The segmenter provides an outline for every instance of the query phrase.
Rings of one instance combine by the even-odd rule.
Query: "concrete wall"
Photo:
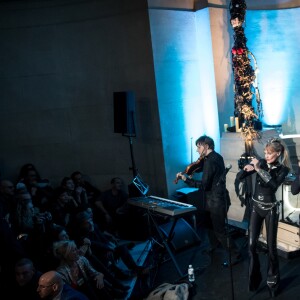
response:
[[[158,107],[157,80],[153,58],[154,45],[149,22],[149,11],[151,4],[159,7],[161,1],[131,0],[76,2],[68,0],[54,1],[9,1],[0,3],[0,36],[1,40],[0,55],[0,87],[1,91],[0,106],[0,166],[1,176],[15,179],[19,169],[24,163],[30,162],[35,164],[44,177],[49,178],[55,186],[65,176],[78,169],[89,176],[93,183],[102,188],[107,187],[112,176],[122,176],[128,184],[132,179],[132,163],[128,138],[113,132],[113,92],[131,90],[136,93],[136,122],[137,136],[133,138],[133,149],[136,166],[143,179],[150,185],[150,193],[165,197],[170,197],[174,190],[170,182],[177,170],[176,162],[166,156],[182,157],[180,151],[174,156],[172,147],[177,140],[167,140],[168,134],[162,140],[161,119]],[[208,1],[211,39],[220,130],[220,138],[225,123],[233,111],[233,95],[230,61],[231,38],[232,33],[228,23],[229,18],[227,4],[223,1]],[[185,28],[191,28],[194,35],[197,28],[193,1],[174,1],[169,2],[163,1],[163,10],[183,10],[185,17],[189,14]],[[184,140],[184,150],[189,150],[190,140]],[[169,127],[177,122],[176,118],[169,118]],[[296,85],[293,93],[297,94],[297,81],[293,80]],[[200,6],[206,6],[206,1],[200,1]],[[185,51],[178,61],[184,61]],[[299,156],[297,147],[293,157]],[[236,160],[242,154],[237,150]],[[190,93],[195,91],[189,88],[185,92]],[[174,7],[165,6],[173,2]],[[279,19],[282,24],[288,20]],[[189,49],[189,54],[193,54],[193,49]],[[242,140],[239,147],[243,147]],[[194,28],[190,25],[194,22]]]
[[[0,83],[1,96],[0,103],[0,168],[2,177],[16,179],[20,166],[28,162],[35,164],[42,176],[50,179],[55,187],[64,176],[78,169],[90,177],[93,184],[102,189],[108,186],[112,176],[121,176],[128,184],[133,177],[129,139],[114,131],[113,106],[113,92],[131,90],[136,94],[136,125],[137,135],[132,139],[136,167],[141,175],[153,189],[153,193],[165,195],[165,181],[160,129],[158,114],[147,3],[141,0],[97,1],[77,2],[65,0],[59,1],[13,1],[0,4],[0,68],[1,72]]]

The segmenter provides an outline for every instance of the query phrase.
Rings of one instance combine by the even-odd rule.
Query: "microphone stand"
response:
[[[226,208],[225,215],[225,221],[226,235],[228,251],[229,266],[230,272],[231,291],[231,299],[234,300],[234,293],[233,276],[232,267],[231,250],[231,245],[229,237],[229,231],[228,226],[229,228],[228,217],[228,208],[229,210],[227,199],[227,195],[225,195],[226,202],[225,203],[225,210]],[[227,194],[227,188],[225,193]]]
[[[138,170],[136,167],[133,150],[133,142],[132,138],[135,137],[136,137],[135,130],[135,125],[133,112],[131,112],[131,122],[132,126],[129,131],[130,132],[124,133],[122,133],[122,136],[124,136],[128,137],[129,142],[131,159],[132,165],[129,169],[132,170],[133,176],[133,181],[138,175]],[[140,196],[140,191],[137,190],[135,186],[134,186],[132,182],[128,187],[129,191],[129,197],[134,196]]]
[[[222,176],[217,184],[218,185],[224,182],[225,184],[225,227],[226,240],[227,242],[228,260],[230,273],[231,291],[232,300],[234,300],[234,294],[233,275],[232,268],[231,249],[231,245],[229,236],[229,232],[228,227],[229,227],[228,218],[228,210],[229,210],[227,198],[227,194],[228,192],[226,186],[226,176],[228,172],[231,168],[231,165],[227,172],[226,173],[226,168],[223,176]]]
[[[123,133],[123,136],[127,136],[129,140],[130,150],[132,165],[132,167],[128,169],[131,169],[133,173],[133,177],[134,179],[137,175],[137,170],[134,157],[133,150],[133,146],[132,137],[136,137],[135,131],[136,133],[134,118],[133,111],[131,111],[131,120],[132,128],[128,131],[133,131],[128,133]]]

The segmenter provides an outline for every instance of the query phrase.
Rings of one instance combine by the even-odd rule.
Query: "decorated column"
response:
[[[247,40],[244,33],[245,15],[247,6],[245,1],[241,0],[234,0],[230,2],[230,13],[231,17],[230,19],[231,25],[234,31],[234,44],[232,48],[232,67],[234,78],[234,116],[238,118],[238,126],[242,135],[245,140],[245,142],[260,138],[259,131],[262,123],[258,120],[262,117],[262,106],[259,92],[257,84],[257,67],[255,57],[248,49],[246,44]],[[252,106],[253,101],[256,101],[256,109]],[[250,58],[251,58],[255,68],[252,67]]]

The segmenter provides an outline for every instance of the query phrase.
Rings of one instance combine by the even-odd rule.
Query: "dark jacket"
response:
[[[188,178],[185,182],[190,186],[202,189],[204,192],[204,197],[206,204],[207,210],[217,212],[218,210],[222,210],[230,205],[228,195],[226,189],[225,170],[225,166],[223,158],[219,153],[213,151],[204,158],[202,181],[196,180]]]
[[[82,293],[74,289],[70,286],[68,284],[64,284],[62,292],[60,298],[60,300],[88,300],[87,296],[86,296]]]
[[[266,182],[256,173],[256,178],[255,189],[253,197],[254,199],[259,200],[266,203],[272,203],[276,201],[276,196],[275,194],[278,188],[284,181],[289,172],[289,168],[277,162],[271,165],[267,165],[266,161],[263,158],[259,161],[261,169],[268,172],[270,176],[270,180]],[[253,174],[257,172],[255,171],[247,172],[244,170],[241,179]]]

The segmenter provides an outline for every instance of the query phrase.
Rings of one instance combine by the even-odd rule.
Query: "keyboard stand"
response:
[[[169,243],[171,240],[173,236],[174,231],[178,218],[174,218],[170,231],[166,239],[164,236],[155,219],[153,214],[148,210],[147,209],[148,215],[150,217],[151,221],[155,227],[156,230],[163,244],[175,266],[178,273],[181,278],[184,277],[184,276],[179,266],[171,249],[169,245]]]

